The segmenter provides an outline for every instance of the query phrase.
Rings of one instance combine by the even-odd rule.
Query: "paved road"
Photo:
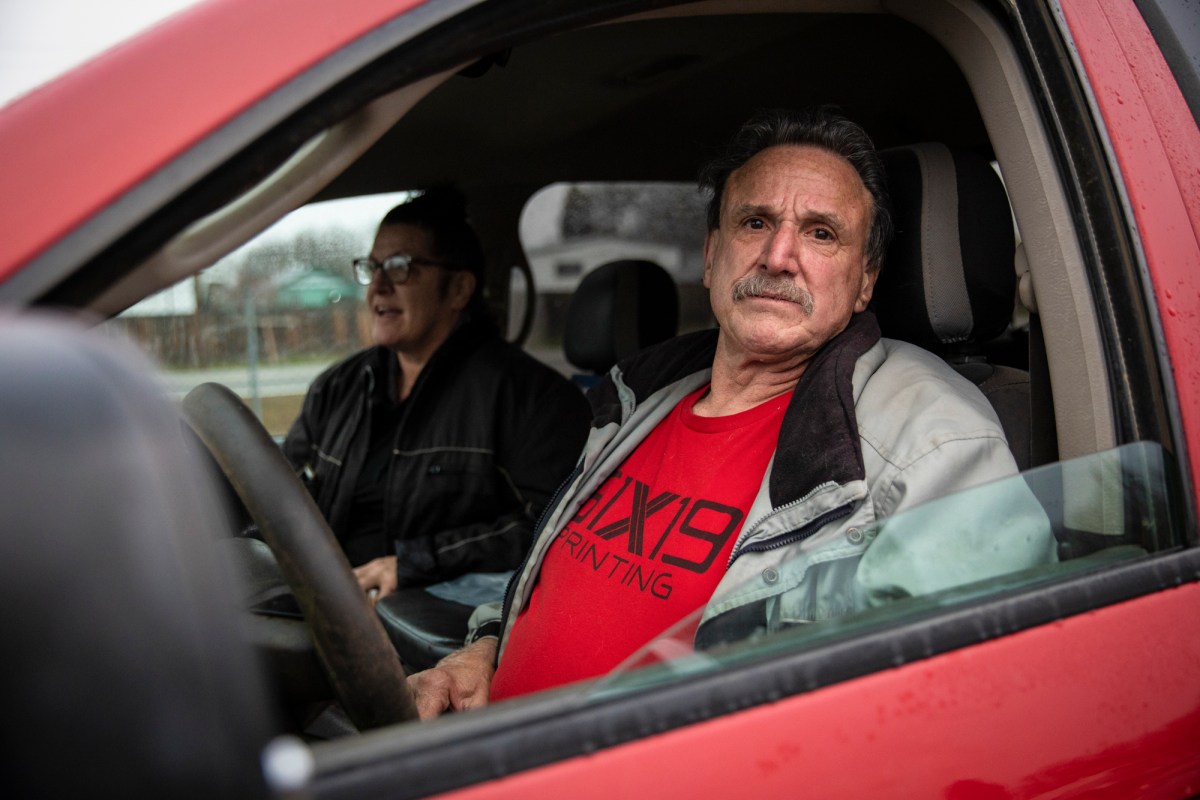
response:
[[[181,397],[193,387],[205,382],[215,382],[225,385],[241,397],[250,397],[255,394],[252,390],[252,381],[256,383],[259,397],[298,395],[304,394],[311,382],[326,365],[322,364],[303,364],[280,366],[261,366],[253,377],[247,367],[202,370],[164,371],[162,376],[173,393]]]
[[[257,385],[257,397],[267,397],[301,395],[305,393],[312,380],[328,365],[324,363],[277,365],[260,365],[253,379]],[[193,387],[205,382],[215,382],[223,384],[242,397],[249,398],[254,396],[251,372],[245,367],[202,370],[165,371],[161,374],[174,395],[182,397]],[[564,374],[570,374],[570,370],[560,352],[534,353]]]

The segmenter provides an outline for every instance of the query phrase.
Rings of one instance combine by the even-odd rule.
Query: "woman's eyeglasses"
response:
[[[381,269],[392,284],[401,285],[408,281],[414,265],[435,266],[454,268],[455,264],[403,254],[395,254],[379,262],[369,257],[357,258],[352,261],[353,274],[358,283],[365,286],[370,284],[376,271]]]

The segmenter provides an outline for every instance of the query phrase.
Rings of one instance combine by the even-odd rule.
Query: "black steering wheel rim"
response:
[[[358,728],[370,729],[418,717],[401,663],[380,622],[355,579],[351,567],[319,509],[263,426],[237,395],[221,384],[207,383],[196,387],[183,399],[183,417],[215,459],[273,551],[311,629],[317,652],[340,704]]]

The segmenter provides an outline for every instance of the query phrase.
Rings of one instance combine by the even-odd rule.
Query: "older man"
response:
[[[546,518],[524,567],[511,584],[505,608],[480,608],[469,646],[410,679],[423,717],[599,675],[699,607],[705,609],[693,634],[697,647],[862,609],[876,597],[913,589],[885,569],[859,571],[877,519],[935,497],[1015,473],[1016,467],[994,413],[978,391],[934,356],[910,345],[883,339],[868,306],[892,229],[884,173],[869,138],[859,126],[829,111],[773,112],[751,119],[701,178],[711,193],[703,279],[720,329],[675,339],[628,360],[592,393],[593,427],[582,464]],[[1023,538],[1017,564],[1053,559],[1053,538],[1038,534]]]

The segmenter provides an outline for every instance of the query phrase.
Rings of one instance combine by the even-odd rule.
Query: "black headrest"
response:
[[[1011,319],[1015,298],[1014,231],[1007,196],[999,176],[986,159],[972,152],[955,151],[940,143],[925,143],[880,151],[887,172],[897,233],[883,264],[872,303],[885,336],[905,340],[938,352],[988,341],[1003,332]]]
[[[586,274],[570,300],[564,338],[564,351],[569,362],[578,368],[594,372],[605,372],[618,361],[646,347],[674,336],[678,325],[678,294],[674,280],[661,266],[650,261],[622,260],[605,264]]]

